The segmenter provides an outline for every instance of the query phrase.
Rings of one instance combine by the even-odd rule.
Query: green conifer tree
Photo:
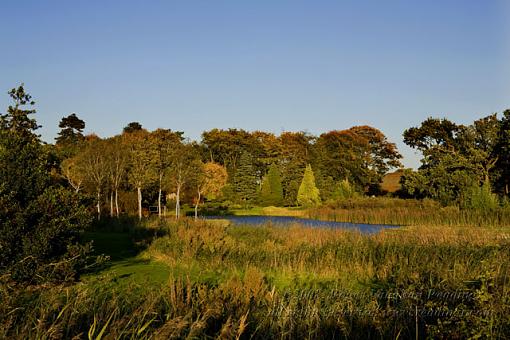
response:
[[[265,206],[281,206],[283,203],[283,192],[281,180],[280,172],[278,168],[274,163],[269,168],[267,175],[264,177],[261,188],[260,195],[260,203]]]
[[[255,170],[253,163],[253,158],[248,152],[244,151],[241,155],[239,160],[239,164],[234,175],[234,191],[238,200],[242,203],[250,203],[256,200],[257,196],[257,178]]]
[[[320,196],[320,190],[316,187],[314,175],[312,170],[311,165],[307,165],[304,174],[303,179],[299,188],[297,198],[297,203],[302,206],[311,206],[320,204],[321,201]]]
[[[57,145],[68,145],[66,146],[76,144],[84,139],[83,130],[85,127],[85,122],[79,118],[77,116],[74,112],[68,116],[62,118],[59,124],[60,129],[62,130],[58,133],[58,137],[55,138]]]

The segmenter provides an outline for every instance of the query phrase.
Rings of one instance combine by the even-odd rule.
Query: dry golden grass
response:
[[[397,171],[390,173],[387,174],[383,177],[381,185],[381,189],[386,192],[390,193],[394,193],[401,189],[400,180],[403,174],[403,170],[397,170]]]

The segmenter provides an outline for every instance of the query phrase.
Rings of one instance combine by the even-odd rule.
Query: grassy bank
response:
[[[255,207],[243,209],[231,209],[230,212],[232,215],[243,216],[285,216],[302,217],[306,217],[306,210],[298,207],[278,207],[270,206],[268,207]]]
[[[287,228],[259,227],[233,227],[219,223],[182,221],[147,225],[144,231],[129,239],[139,243],[140,235],[158,235],[136,253],[121,256],[114,265],[86,277],[77,286],[35,287],[25,291],[3,286],[0,311],[1,337],[95,337],[102,335],[111,338],[184,338],[188,337],[301,338],[333,337],[340,338],[409,338],[439,335],[444,338],[464,338],[470,336],[503,338],[510,335],[510,229],[413,227],[366,236],[350,231],[305,228],[297,226]]]

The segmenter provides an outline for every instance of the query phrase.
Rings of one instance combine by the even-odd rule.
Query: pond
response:
[[[299,224],[310,227],[337,228],[356,229],[363,233],[374,233],[387,228],[398,228],[399,226],[392,225],[372,224],[355,223],[343,222],[325,221],[295,217],[283,216],[237,216],[232,215],[228,216],[209,216],[204,218],[209,219],[219,219],[228,220],[237,225],[262,225],[268,223],[276,225],[282,225]]]

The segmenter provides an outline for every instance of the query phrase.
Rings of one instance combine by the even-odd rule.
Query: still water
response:
[[[341,222],[325,221],[295,217],[281,216],[208,216],[207,219],[222,219],[231,221],[234,225],[243,225],[247,224],[252,225],[262,225],[268,223],[275,225],[281,225],[283,226],[293,224],[301,224],[308,227],[339,228],[350,229],[356,229],[363,233],[374,233],[386,228],[396,228],[399,226],[391,225],[385,225],[369,224],[355,223]]]

